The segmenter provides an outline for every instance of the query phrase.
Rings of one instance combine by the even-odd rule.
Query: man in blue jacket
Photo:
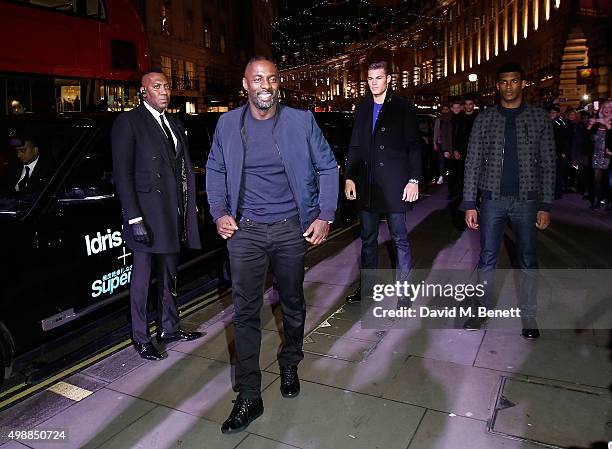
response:
[[[257,57],[248,62],[242,84],[248,95],[248,104],[223,115],[218,122],[206,168],[206,185],[211,214],[216,223],[218,234],[228,241],[233,290],[236,364],[235,369],[236,386],[239,394],[230,415],[221,428],[223,433],[239,433],[263,413],[259,359],[261,341],[260,316],[266,272],[270,265],[276,279],[283,313],[284,344],[279,356],[281,379],[280,391],[284,397],[296,397],[300,390],[296,367],[303,358],[302,343],[304,335],[305,313],[303,285],[306,242],[316,245],[325,241],[337,206],[339,174],[337,163],[311,112],[293,109],[278,103],[280,78],[276,64],[264,57]]]

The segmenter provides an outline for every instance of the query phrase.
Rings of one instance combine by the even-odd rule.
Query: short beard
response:
[[[265,111],[270,109],[278,103],[279,91],[272,91],[270,100],[266,102],[261,101],[257,93],[253,94],[251,97],[252,102],[256,108]]]

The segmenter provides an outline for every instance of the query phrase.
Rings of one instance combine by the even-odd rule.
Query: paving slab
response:
[[[538,377],[606,388],[612,377],[612,365],[608,362],[609,351],[604,348],[582,343],[540,338],[534,341],[525,340],[518,335],[515,336],[497,332],[487,332],[475,362],[475,366],[497,370],[536,376]]]
[[[234,449],[247,434],[225,435],[221,434],[220,429],[217,424],[180,411],[161,406],[158,406],[127,428],[116,435],[100,447],[100,449],[121,449],[125,448],[144,449]]]
[[[383,397],[435,410],[486,421],[491,416],[502,375],[500,372],[436,360],[410,356],[389,381],[384,392]]]
[[[323,334],[346,338],[350,338],[355,339],[375,342],[379,341],[385,334],[387,330],[369,329],[362,329],[360,321],[356,321],[334,317],[326,319],[317,327],[316,332]]]
[[[375,342],[334,336],[314,332],[307,336],[304,340],[303,348],[304,352],[317,355],[325,355],[329,357],[350,361],[358,362],[364,359],[375,346]]]
[[[406,329],[402,329],[405,323],[396,323],[392,329],[388,332],[386,338],[388,338],[397,332],[404,337],[397,342],[397,349],[407,355],[413,355],[425,358],[433,359],[466,365],[470,366],[474,364],[484,335],[484,331],[469,331],[454,329],[422,329],[418,328]]]
[[[332,262],[330,263],[322,262],[309,269],[305,275],[305,282],[310,283],[314,282],[324,284],[344,286],[350,286],[360,279],[360,271],[358,261],[354,263],[349,263],[345,260],[341,263]]]
[[[327,448],[374,449],[405,449],[419,423],[424,412],[422,408],[321,385],[305,382],[301,382],[301,394],[297,398],[289,400],[283,398],[277,393],[279,381],[275,381],[263,394],[265,413],[249,426],[249,431],[268,438],[305,449]]]
[[[68,439],[60,445],[56,442],[47,442],[29,443],[36,449],[52,449],[60,447],[64,449],[96,448],[133,423],[154,408],[155,404],[121,393],[106,389],[102,389],[39,425],[38,427],[48,429],[57,429],[62,428],[67,429]]]
[[[326,304],[322,302],[316,306],[306,305],[305,335],[311,331],[334,312],[338,306],[335,298],[333,302]],[[262,329],[279,332],[282,332],[282,311],[279,302],[274,302],[270,303],[266,302],[262,307],[261,316],[261,323]]]
[[[233,371],[229,364],[209,359],[169,350],[169,357],[161,362],[148,363],[109,385],[108,388],[175,409],[221,423],[227,418],[232,406],[231,402],[237,395],[232,389]],[[268,372],[262,372],[262,389],[279,377]]]
[[[253,434],[249,434],[235,449],[302,449],[294,446],[289,445],[266,438]]]
[[[83,371],[83,373],[106,382],[111,382],[130,372],[134,369],[144,364],[146,362],[131,348],[127,348],[100,361]]]
[[[0,449],[27,449],[29,446],[24,445],[19,442],[15,441],[11,441],[7,443],[0,445]]]
[[[338,309],[345,301],[346,296],[354,290],[357,280],[357,278],[354,282],[343,285],[337,285],[314,282],[304,282],[305,302],[307,306],[323,307],[334,311]]]
[[[218,323],[208,328],[207,334],[203,337],[197,340],[182,342],[173,347],[174,351],[200,356],[227,363],[234,362],[235,355],[234,342],[234,326],[230,325],[226,326],[222,323]],[[260,366],[267,366],[277,359],[277,354],[282,344],[282,340],[278,331],[262,330],[261,341],[260,362]]]
[[[504,382],[502,396],[513,405],[498,411],[492,430],[504,434],[553,445],[585,447],[596,441],[607,441],[612,437],[612,433],[603,423],[609,422],[612,417],[612,400],[607,389],[579,389],[553,383],[548,384],[514,379],[509,379]]]
[[[446,413],[428,410],[408,448],[409,449],[542,449],[542,446],[509,439],[489,434],[486,429],[486,422],[459,416],[450,416]]]

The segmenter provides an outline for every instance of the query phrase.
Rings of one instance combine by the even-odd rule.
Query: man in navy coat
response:
[[[140,94],[144,100],[139,107],[122,114],[116,119],[112,131],[112,142],[114,175],[124,218],[124,237],[126,244],[133,252],[133,268],[130,291],[133,343],[141,357],[150,360],[158,360],[163,358],[148,336],[147,301],[153,259],[157,269],[158,307],[158,342],[163,343],[179,340],[192,340],[202,336],[200,332],[186,332],[180,329],[178,311],[176,303],[176,277],[181,242],[190,248],[200,248],[195,197],[195,180],[190,159],[185,131],[181,123],[166,113],[171,94],[169,82],[161,70],[154,69],[142,76]]]
[[[421,150],[421,141],[415,109],[408,102],[393,94],[390,87],[391,78],[387,61],[374,61],[368,65],[368,84],[371,93],[357,107],[349,150],[345,184],[345,198],[357,201],[361,226],[361,268],[371,270],[378,268],[378,235],[380,216],[386,215],[388,227],[396,250],[396,281],[406,281],[413,265],[406,224],[407,204],[416,201],[419,195],[419,183],[422,171]],[[361,301],[361,287],[347,297],[347,301]]]

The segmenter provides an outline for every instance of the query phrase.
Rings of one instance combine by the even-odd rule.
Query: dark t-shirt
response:
[[[243,169],[243,182],[241,188],[238,210],[240,216],[262,223],[272,223],[297,215],[297,207],[291,191],[279,151],[274,143],[272,131],[274,122],[274,118],[263,120],[254,119],[249,111],[246,115],[246,125],[247,145]]]
[[[500,111],[505,118],[504,147],[503,152],[503,167],[500,193],[504,196],[518,196],[519,190],[519,172],[516,125],[516,117],[526,108],[523,102],[518,108],[508,108],[500,107]]]

